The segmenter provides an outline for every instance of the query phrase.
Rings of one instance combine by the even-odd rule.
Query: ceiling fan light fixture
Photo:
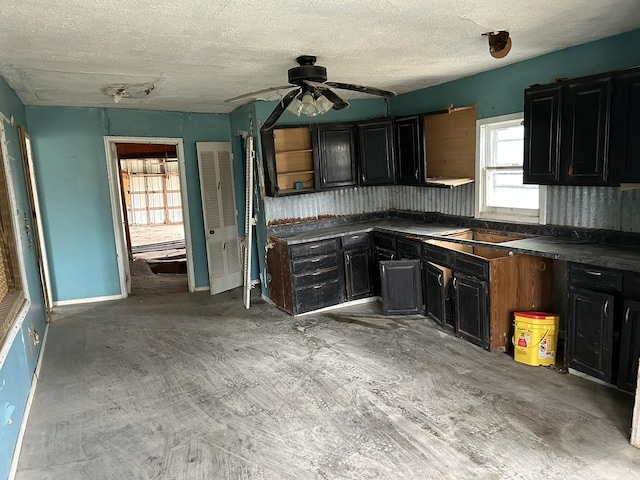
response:
[[[288,110],[298,116],[303,115],[312,117],[326,113],[333,107],[333,103],[323,95],[320,95],[315,98],[311,92],[305,91],[295,97],[287,107]]]
[[[298,97],[295,97],[287,107],[286,109],[291,112],[297,116],[300,116],[302,112],[302,103]]]

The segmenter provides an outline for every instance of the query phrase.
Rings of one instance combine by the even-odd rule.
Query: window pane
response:
[[[522,169],[506,170],[496,170],[486,169],[486,199],[485,204],[489,207],[496,207],[526,209],[538,210],[539,206],[539,194],[537,185],[523,185],[522,180]]]
[[[519,125],[509,127],[491,129],[491,141],[492,151],[490,156],[491,162],[490,164],[494,166],[513,166],[517,165],[522,166],[523,162],[524,141],[523,137],[524,133],[524,127]]]

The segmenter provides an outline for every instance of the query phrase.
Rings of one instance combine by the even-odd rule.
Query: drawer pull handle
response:
[[[309,249],[315,249],[319,247],[320,246],[316,244],[316,245],[309,246]]]
[[[630,313],[631,307],[627,307],[627,309],[625,315],[625,324],[628,324]]]
[[[438,283],[439,286],[443,286],[443,275],[441,274],[439,274],[437,279]]]
[[[595,276],[602,276],[602,272],[592,271],[586,271],[587,274]]]
[[[314,289],[318,289],[322,288],[322,285],[317,285],[312,288]]]
[[[320,258],[314,258],[310,260],[312,261],[310,262],[314,263],[318,262],[322,259]]]
[[[457,289],[457,279],[458,278],[454,277],[453,282],[453,288],[456,289]]]
[[[603,309],[605,317],[607,317],[609,314],[609,300],[607,300],[604,305],[604,307]]]

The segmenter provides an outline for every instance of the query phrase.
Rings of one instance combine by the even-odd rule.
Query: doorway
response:
[[[160,294],[194,290],[194,283],[183,150],[182,139],[105,137],[105,146],[107,150],[113,218],[116,235],[122,296],[146,294]]]

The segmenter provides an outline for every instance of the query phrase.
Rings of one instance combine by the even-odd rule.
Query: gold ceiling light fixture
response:
[[[499,59],[505,57],[509,52],[512,46],[512,42],[508,31],[502,30],[500,31],[483,33],[482,35],[488,37],[489,49],[490,55],[495,58]]]

